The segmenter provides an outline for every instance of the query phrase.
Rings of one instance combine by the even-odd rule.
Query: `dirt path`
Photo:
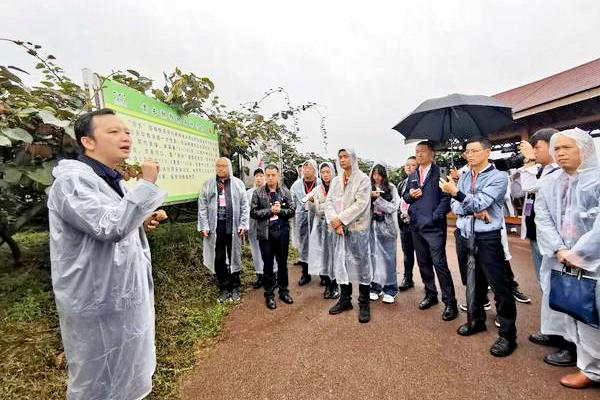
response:
[[[560,376],[576,369],[551,367],[542,362],[542,356],[548,349],[530,343],[526,337],[537,329],[539,318],[539,294],[527,243],[511,236],[512,265],[522,289],[533,297],[533,304],[518,304],[519,347],[512,356],[500,360],[487,352],[497,335],[493,324],[494,308],[489,312],[488,331],[468,338],[457,336],[456,329],[466,318],[463,312],[455,322],[441,321],[441,306],[423,312],[416,308],[424,292],[416,269],[417,287],[399,295],[395,304],[372,303],[372,322],[360,325],[357,320],[357,309],[337,316],[328,315],[327,310],[334,303],[321,299],[322,290],[315,278],[307,287],[297,287],[298,267],[290,267],[290,288],[296,304],[288,306],[279,302],[275,312],[266,309],[262,292],[250,289],[243,297],[243,304],[227,317],[221,340],[203,355],[191,377],[182,385],[182,399],[428,399],[548,399],[559,400],[600,399],[600,389],[578,391],[565,389],[558,383]],[[449,239],[448,256],[459,298],[464,300],[464,290],[460,285],[453,240]],[[356,304],[356,292],[352,298]]]

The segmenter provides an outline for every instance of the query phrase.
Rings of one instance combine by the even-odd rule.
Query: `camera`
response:
[[[514,169],[519,168],[523,166],[525,157],[522,154],[518,153],[510,157],[493,160],[492,161],[496,169],[503,171],[509,171],[510,169]]]
[[[510,157],[493,160],[492,161],[496,169],[503,171],[508,171],[511,169],[515,169],[519,168],[523,166],[525,157],[520,153],[519,143],[511,143],[502,146],[501,151],[503,153],[509,153],[513,154]]]

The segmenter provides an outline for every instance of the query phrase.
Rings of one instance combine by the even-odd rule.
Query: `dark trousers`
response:
[[[279,230],[278,236],[271,235],[271,230],[268,240],[260,240],[259,245],[264,266],[263,274],[265,293],[265,297],[273,297],[276,286],[278,286],[280,293],[288,291],[288,265],[287,267],[289,244],[289,227],[284,227]],[[278,269],[276,280],[273,270],[274,260],[277,260]]]
[[[483,305],[487,302],[487,288],[489,283],[494,293],[498,320],[500,324],[499,335],[510,340],[516,339],[516,304],[511,290],[512,282],[504,260],[504,253],[501,240],[500,231],[476,234],[475,243],[476,250],[475,259],[475,274],[476,278],[475,293],[475,307],[468,309],[468,320],[473,323],[485,323],[486,315]],[[457,256],[459,247],[462,253],[461,258],[468,260],[468,253],[467,240],[461,236],[457,229]],[[466,285],[467,264],[465,260],[464,281]]]
[[[437,297],[437,291],[435,283],[435,275],[437,275],[442,295],[442,302],[447,303],[456,303],[453,280],[447,262],[445,249],[447,234],[447,229],[445,225],[442,227],[420,227],[412,226],[413,243],[415,248],[417,261],[421,277],[425,286],[425,291],[427,296]]]
[[[413,242],[413,238],[411,229],[409,225],[402,224],[400,227],[400,234],[401,246],[403,253],[404,274],[404,278],[408,281],[413,281],[413,269],[415,261],[415,248]]]
[[[467,241],[461,236],[460,232],[457,228],[454,233],[455,238],[457,258],[458,260],[462,283],[466,286],[466,269],[468,258],[468,254]],[[510,282],[510,287],[515,288],[519,286],[515,280],[511,265],[509,261],[504,261],[507,270],[508,278]],[[504,251],[502,259],[504,260]]]
[[[467,240],[461,236],[460,230],[456,229],[454,232],[455,240],[455,244],[458,263],[462,283],[465,287],[467,283],[467,273],[468,253]]]
[[[232,243],[232,235],[230,234],[221,233],[217,232],[215,255],[215,272],[220,290],[230,290],[240,287],[240,279],[239,272],[231,273],[228,264],[228,259],[231,263]]]

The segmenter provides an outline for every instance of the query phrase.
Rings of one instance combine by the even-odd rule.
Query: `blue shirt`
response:
[[[503,172],[496,170],[491,164],[478,174],[474,175],[473,171],[470,169],[459,178],[458,185],[459,192],[452,198],[451,205],[452,210],[457,216],[456,226],[460,230],[463,237],[469,237],[473,231],[473,213],[486,210],[492,220],[488,223],[480,219],[475,219],[474,232],[479,233],[490,232],[502,229],[504,222],[504,197],[506,193],[508,182],[508,177]]]

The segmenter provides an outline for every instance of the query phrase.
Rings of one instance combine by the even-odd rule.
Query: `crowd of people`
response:
[[[293,304],[288,277],[288,256],[290,240],[298,250],[302,273],[298,285],[310,284],[312,276],[319,276],[324,298],[338,300],[328,311],[333,316],[353,309],[353,287],[358,287],[358,319],[362,324],[371,321],[370,302],[394,303],[399,292],[414,288],[414,263],[416,259],[425,294],[418,306],[423,311],[439,303],[436,276],[444,305],[441,319],[452,322],[463,308],[468,319],[456,332],[465,337],[487,330],[486,311],[490,309],[489,290],[493,291],[498,337],[489,349],[492,356],[507,357],[517,348],[516,303],[530,301],[518,288],[510,264],[504,208],[509,183],[508,176],[490,161],[491,145],[486,138],[473,138],[464,143],[465,167],[448,174],[434,162],[434,147],[428,142],[421,142],[405,164],[406,179],[396,187],[389,181],[387,165],[375,162],[368,176],[359,169],[357,155],[350,147],[337,151],[337,165],[306,160],[301,166],[299,179],[289,189],[282,183],[279,168],[274,163],[254,172],[254,187],[248,190],[242,181],[233,176],[230,159],[217,159],[214,175],[203,184],[198,197],[198,230],[203,238],[203,263],[217,278],[219,302],[240,301],[240,269],[243,237],[248,237],[256,273],[255,289],[263,288],[267,308],[277,309],[276,292],[281,303]],[[75,133],[82,152],[77,160],[61,160],[52,172],[55,178],[48,198],[52,279],[69,373],[68,399],[115,398],[140,399],[149,394],[156,361],[154,339],[154,299],[150,252],[145,232],[156,229],[162,219],[157,211],[167,196],[156,185],[160,169],[158,162],[144,161],[139,184],[127,190],[116,167],[130,156],[132,142],[126,124],[111,110],[105,109],[84,114],[75,123]],[[556,366],[577,366],[578,371],[560,379],[564,387],[583,388],[600,383],[599,287],[600,271],[600,167],[591,135],[579,129],[560,131],[545,129],[535,133],[529,142],[520,143],[524,164],[519,170],[524,197],[521,236],[529,241],[542,295],[540,331],[529,336],[529,341],[559,349],[545,356],[543,361]],[[450,210],[456,217],[455,241],[461,281],[466,288],[466,304],[458,304],[452,274],[445,254]],[[402,280],[397,282],[397,241],[403,249]]]
[[[371,320],[370,301],[394,303],[398,293],[414,287],[413,269],[416,259],[425,294],[417,308],[424,311],[439,303],[436,277],[443,304],[442,321],[453,321],[463,309],[468,320],[457,328],[458,335],[470,336],[487,330],[486,313],[492,307],[488,292],[493,291],[496,313],[494,322],[498,335],[489,352],[496,357],[510,356],[517,346],[517,302],[530,303],[531,299],[520,291],[512,269],[505,214],[512,184],[510,174],[491,160],[491,143],[486,138],[473,138],[464,143],[463,155],[466,165],[460,169],[451,169],[447,177],[435,162],[435,149],[426,140],[416,145],[415,156],[408,157],[404,166],[406,177],[397,187],[390,183],[385,163],[374,163],[368,176],[359,169],[356,153],[350,149],[339,149],[337,167],[328,162],[317,165],[314,160],[308,159],[298,168],[299,176],[289,191],[280,183],[278,166],[272,165],[254,171],[255,187],[248,190],[246,199],[238,195],[240,209],[246,209],[252,225],[249,235],[257,276],[254,288],[264,287],[267,308],[276,309],[274,290],[278,287],[280,299],[287,304],[293,303],[288,286],[287,268],[290,225],[288,221],[294,217],[293,244],[298,250],[301,275],[298,286],[307,285],[317,275],[324,289],[323,298],[339,300],[328,310],[332,315],[351,310],[353,285],[358,285],[358,321],[365,323]],[[592,338],[600,341],[600,334],[594,324],[579,328],[578,319],[550,307],[548,298],[551,291],[550,276],[552,270],[579,269],[585,279],[596,282],[598,273],[591,238],[577,251],[577,238],[593,230],[600,196],[592,182],[585,181],[586,201],[581,200],[582,184],[571,178],[595,167],[596,156],[591,135],[578,129],[560,132],[554,129],[542,129],[520,145],[521,165],[516,172],[524,198],[521,235],[530,242],[533,263],[543,296],[541,330],[528,336],[532,343],[558,348],[543,357],[546,363],[556,366],[578,366],[581,372],[565,376],[560,383],[570,387],[585,387],[599,381],[600,360]],[[455,241],[461,281],[466,289],[467,304],[458,304],[452,275],[446,258],[447,222],[450,211],[456,218]],[[535,199],[545,186],[561,193],[552,193],[552,203],[569,202],[542,218],[542,200]],[[239,300],[239,294],[220,284],[219,300]],[[402,281],[398,284],[397,241],[403,249]],[[586,210],[587,220],[565,227],[565,209],[571,219],[583,218],[582,209]],[[224,253],[219,258],[223,272],[228,270]],[[560,186],[545,176],[563,177]],[[571,142],[570,154],[560,145],[563,141]],[[247,220],[239,219],[240,232],[246,229]],[[206,198],[200,197],[199,210],[206,207]],[[217,205],[215,190],[207,191]],[[580,160],[572,161],[576,150]],[[539,227],[554,223],[541,232]],[[582,339],[582,331],[591,336]],[[567,242],[566,234],[574,236]]]

